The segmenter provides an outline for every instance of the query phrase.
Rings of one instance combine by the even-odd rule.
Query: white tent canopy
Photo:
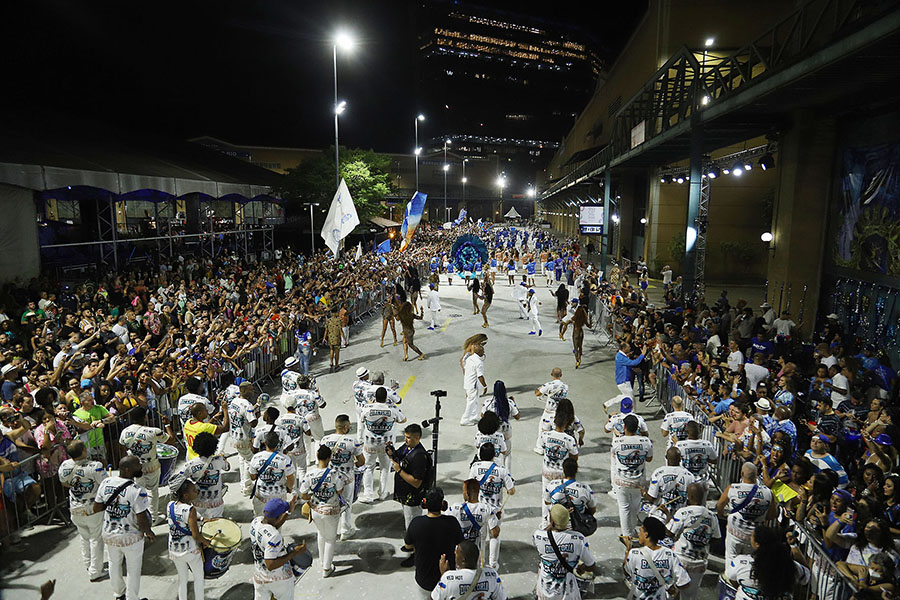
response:
[[[503,216],[506,218],[520,218],[523,216],[517,212],[514,206]]]

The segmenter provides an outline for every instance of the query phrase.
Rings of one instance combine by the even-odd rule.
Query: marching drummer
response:
[[[280,412],[278,408],[270,405],[263,413],[262,418],[264,425],[256,427],[252,443],[253,452],[257,453],[261,451],[265,448],[264,439],[267,433],[274,432],[279,437],[279,443],[276,450],[283,451],[285,443],[289,437],[286,432],[278,423]],[[284,401],[286,404],[292,402],[292,396],[287,396]]]
[[[294,395],[285,397],[284,404],[286,412],[276,420],[276,429],[281,429],[284,438],[284,445],[283,452],[290,457],[295,469],[295,481],[298,485],[307,469],[307,458],[306,441],[311,435],[311,430],[305,418],[296,412],[298,398]]]
[[[146,422],[146,409],[141,406],[135,406],[129,413],[132,423],[123,430],[119,438],[119,443],[129,454],[140,458],[142,476],[135,479],[135,483],[147,490],[150,496],[149,508],[151,523],[156,524],[164,521],[165,517],[158,515],[158,509],[160,474],[160,464],[157,454],[157,443],[167,444],[175,440],[175,435],[171,425],[165,416],[161,416],[167,432],[154,427],[147,427]]]
[[[222,473],[230,470],[230,466],[227,460],[221,455],[216,453],[218,442],[215,436],[207,432],[202,432],[194,439],[194,449],[198,453],[197,457],[186,463],[184,471],[197,487],[197,492],[193,501],[199,515],[205,520],[222,518],[224,510],[224,499],[225,489]],[[171,479],[168,487],[172,490]]]
[[[311,439],[308,440],[309,446],[309,452],[308,457],[314,455],[318,443],[324,436],[324,429],[319,411],[320,408],[325,408],[326,402],[320,393],[314,379],[305,375],[299,382],[299,389],[296,395],[298,401],[297,406],[299,414],[303,416],[308,424],[311,431]]]
[[[289,503],[279,498],[271,498],[266,502],[262,516],[258,516],[252,521],[249,534],[254,565],[253,583],[255,599],[268,599],[273,596],[277,600],[293,600],[295,583],[293,570],[290,563],[293,558],[306,551],[305,541],[298,544],[290,551],[286,548],[280,529],[295,506],[296,499]]]
[[[215,407],[206,397],[201,394],[203,384],[197,377],[191,376],[186,379],[185,386],[188,392],[179,397],[177,404],[177,411],[182,423],[186,423],[192,417],[191,409],[194,404],[200,403],[205,405],[209,414],[215,414]]]
[[[362,411],[368,406],[370,393],[374,393],[373,386],[369,380],[370,376],[368,369],[365,367],[359,367],[356,372],[357,379],[352,386],[352,392],[356,407],[357,427],[357,439],[362,442],[363,433],[364,429],[362,419]]]
[[[329,466],[332,455],[331,449],[325,445],[320,445],[317,451],[317,466],[309,469],[300,486],[301,498],[309,504],[308,509],[304,509],[304,513],[309,515],[316,527],[319,556],[322,563],[323,577],[328,577],[334,572],[333,559],[339,521],[344,483],[343,477]]]
[[[103,568],[104,558],[104,544],[101,534],[103,522],[103,512],[94,512],[93,500],[100,484],[106,476],[103,464],[89,459],[86,446],[81,440],[74,440],[68,444],[67,451],[70,458],[61,464],[58,472],[60,483],[68,490],[70,514],[81,539],[82,554],[91,582],[101,580],[107,574]]]
[[[170,478],[169,487],[174,499],[167,504],[166,515],[169,528],[168,555],[175,565],[178,573],[178,600],[187,600],[188,581],[189,577],[188,570],[193,575],[195,600],[204,600],[204,568],[201,548],[210,545],[200,532],[198,513],[192,503],[198,499],[198,487],[187,475],[189,471],[177,473]],[[216,439],[209,434],[205,433],[199,435],[211,441],[215,450]]]
[[[281,442],[278,434],[273,431],[268,431],[264,438],[265,450],[255,454],[250,465],[250,476],[254,483],[251,496],[255,515],[258,516],[262,514],[263,508],[267,501],[273,498],[287,499],[295,484],[295,471],[291,459],[285,454],[278,452],[277,448]]]
[[[349,434],[350,426],[349,415],[341,414],[335,418],[335,433],[325,436],[321,441],[321,445],[330,448],[331,454],[329,466],[343,477],[342,510],[338,531],[343,542],[357,531],[352,522],[352,504],[355,499],[355,470],[363,466],[365,461],[362,448],[362,444]]]
[[[191,460],[198,455],[193,448],[193,443],[196,436],[200,433],[205,431],[214,435],[220,435],[230,430],[230,418],[228,408],[228,404],[226,400],[222,400],[221,406],[224,417],[223,423],[219,424],[207,422],[210,412],[206,404],[198,402],[191,407],[191,414],[192,418],[184,424],[183,431],[185,440],[187,447],[187,460]]]
[[[252,482],[249,476],[249,464],[253,456],[252,444],[253,434],[253,429],[258,423],[256,408],[251,400],[253,391],[252,383],[242,382],[239,387],[240,395],[228,401],[228,412],[230,417],[231,437],[239,457],[241,488],[242,494],[249,497],[252,486]]]

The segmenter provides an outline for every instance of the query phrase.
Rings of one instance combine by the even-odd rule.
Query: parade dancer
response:
[[[538,454],[543,454],[543,447],[541,444],[541,437],[544,432],[552,429],[555,416],[558,404],[561,399],[567,397],[568,389],[568,385],[561,380],[562,376],[562,370],[558,367],[551,370],[551,381],[547,382],[535,391],[535,395],[545,399],[544,411],[538,424],[538,433],[535,445],[533,451]]]
[[[436,326],[435,321],[436,314],[438,317],[441,310],[441,303],[439,294],[435,284],[431,283],[429,286],[429,290],[427,294],[426,305],[430,314],[430,325],[428,329],[434,331]]]
[[[519,319],[527,319],[528,315],[526,311],[526,302],[528,289],[526,283],[524,282],[514,288],[512,292],[513,297],[519,309]]]
[[[533,335],[542,336],[542,331],[541,324],[539,320],[539,307],[541,304],[535,296],[535,289],[529,288],[527,295],[527,313],[531,319],[532,328],[529,335]]]

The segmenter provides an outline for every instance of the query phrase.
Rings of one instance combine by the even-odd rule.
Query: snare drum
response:
[[[734,600],[737,590],[737,588],[733,585],[720,574],[718,585],[718,600]]]
[[[220,577],[228,571],[234,554],[239,546],[242,538],[241,529],[236,523],[228,519],[221,518],[204,522],[201,527],[201,535],[209,542],[209,546],[203,549],[205,579],[215,579]]]
[[[353,501],[356,501],[359,497],[362,486],[363,476],[366,470],[365,465],[355,468],[354,477],[354,488]]]
[[[160,479],[159,486],[166,486],[172,473],[172,469],[178,456],[178,448],[167,444],[157,443],[157,455],[160,465]]]

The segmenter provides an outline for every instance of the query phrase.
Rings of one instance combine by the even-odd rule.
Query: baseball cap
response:
[[[632,412],[633,406],[633,401],[630,397],[626,397],[621,400],[620,405],[620,412],[626,414]]]
[[[93,383],[91,379],[82,379],[80,382],[80,387],[83,389],[90,389],[93,385]]]
[[[286,359],[284,363],[284,367],[288,369],[289,369],[298,364],[299,362],[297,358],[293,356],[291,356]]]
[[[277,518],[289,511],[290,507],[289,503],[280,498],[271,498],[266,503],[264,507],[264,515],[269,518]]]
[[[849,503],[853,503],[853,498],[849,491],[842,489],[835,489],[831,495],[837,496]]]
[[[360,378],[367,376],[369,373],[368,369],[364,367],[359,367],[356,371],[356,375],[359,379]]]
[[[820,434],[813,436],[813,439],[818,439],[823,442],[827,444],[830,443],[828,438],[824,435],[823,434]]]
[[[760,308],[771,308],[771,306],[768,302],[764,302],[764,303],[760,305]]]
[[[290,395],[283,396],[283,403],[286,408],[292,408],[296,407],[298,402],[296,395],[292,394],[288,394]]]

